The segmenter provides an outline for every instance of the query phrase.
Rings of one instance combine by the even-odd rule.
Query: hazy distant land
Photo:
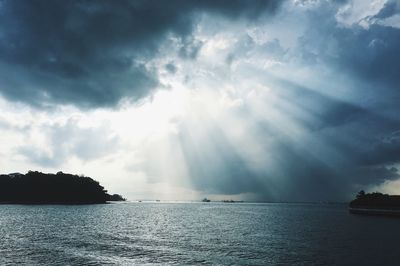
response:
[[[4,175],[0,175],[0,203],[38,204],[92,204],[105,203],[108,201],[122,201],[126,200],[121,195],[115,194],[111,195],[96,181],[89,177],[75,175],[59,172],[56,174],[48,174],[35,171],[30,171],[26,174],[15,173]]]

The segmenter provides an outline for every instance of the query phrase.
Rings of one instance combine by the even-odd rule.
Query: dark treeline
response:
[[[400,209],[400,196],[394,195],[383,194],[378,192],[370,193],[365,193],[364,191],[360,191],[357,196],[354,200],[350,202],[350,207],[355,208],[359,207],[370,208],[381,208]]]
[[[26,175],[17,173],[5,175],[0,175],[0,203],[17,203],[40,204],[50,203],[55,204],[81,204],[104,203],[108,201],[122,201],[126,199],[117,194],[111,195],[96,181],[89,177],[69,174],[59,172],[56,174],[47,174],[35,171],[29,171]]]

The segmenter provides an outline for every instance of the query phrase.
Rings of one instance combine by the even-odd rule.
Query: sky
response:
[[[120,193],[129,199],[196,200],[206,197],[216,200],[227,199],[259,201],[341,201],[351,199],[359,189],[400,195],[400,0],[312,0],[260,1],[222,0],[186,1],[182,0],[158,1],[150,0],[90,1],[0,0],[0,173],[26,172],[30,170],[82,174],[96,179],[112,193]]]

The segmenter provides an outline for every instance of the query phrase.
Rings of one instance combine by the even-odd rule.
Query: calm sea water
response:
[[[0,265],[13,265],[17,264],[34,265],[196,265],[200,264],[209,265],[400,265],[400,219],[392,218],[350,215],[344,205],[294,204],[253,204],[191,203],[123,203],[118,204],[75,206],[54,206],[0,205]]]

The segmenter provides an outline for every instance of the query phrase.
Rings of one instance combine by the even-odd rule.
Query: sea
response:
[[[278,203],[239,203],[149,202],[128,202],[124,203],[90,205],[0,205],[0,265],[400,265],[400,218],[355,215],[348,213],[346,204],[300,204]]]

